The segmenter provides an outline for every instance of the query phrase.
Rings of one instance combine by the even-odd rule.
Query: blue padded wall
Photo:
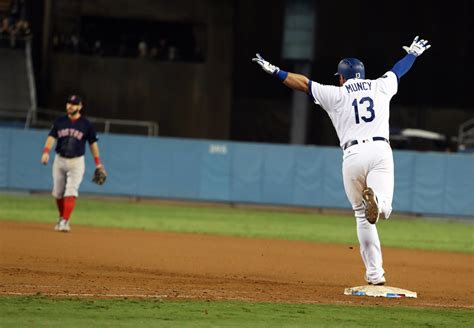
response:
[[[154,137],[143,137],[119,135],[102,135],[99,142],[102,160],[109,175],[106,185],[98,186],[90,182],[95,165],[88,150],[86,154],[86,171],[80,192],[141,197],[155,197],[194,200],[253,203],[298,206],[338,208],[351,208],[342,185],[342,151],[337,147],[296,146]],[[394,211],[443,216],[463,216],[474,217],[474,156],[470,154],[425,153],[409,151],[395,151],[395,191],[393,203]],[[41,153],[48,130],[26,130],[11,128],[0,128],[0,188],[27,190],[50,190],[52,186],[51,162],[47,167],[40,164]]]

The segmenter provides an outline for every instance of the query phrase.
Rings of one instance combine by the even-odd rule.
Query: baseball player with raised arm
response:
[[[366,268],[365,279],[369,284],[382,285],[386,283],[385,272],[383,268],[381,246],[376,226],[380,214],[387,220],[392,210],[392,202],[394,187],[394,167],[392,151],[389,142],[389,106],[391,98],[396,94],[401,77],[408,72],[418,56],[430,47],[427,40],[420,40],[417,35],[410,46],[402,47],[408,53],[380,78],[373,80],[365,79],[365,68],[363,63],[355,58],[343,58],[338,65],[339,86],[322,85],[302,75],[284,71],[265,60],[258,54],[253,59],[265,72],[278,78],[289,88],[307,93],[315,103],[320,105],[328,114],[336,130],[343,153],[343,180],[345,191],[355,213],[361,256]]]
[[[67,98],[66,107],[67,115],[61,116],[55,120],[46,140],[41,159],[42,164],[47,165],[49,161],[49,151],[57,140],[55,150],[56,154],[54,159],[52,172],[53,176],[53,187],[52,194],[55,199],[59,213],[59,219],[55,227],[55,231],[66,232],[70,232],[70,227],[69,222],[71,214],[74,209],[79,187],[82,181],[85,170],[85,163],[84,159],[85,149],[85,142],[89,143],[91,152],[95,160],[96,168],[104,170],[100,160],[99,148],[97,143],[98,139],[94,128],[88,119],[81,115],[82,101],[80,97],[76,95],[72,95]]]

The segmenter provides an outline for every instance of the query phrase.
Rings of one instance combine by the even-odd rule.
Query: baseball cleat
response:
[[[379,212],[378,202],[374,192],[371,187],[368,187],[362,191],[362,201],[365,208],[365,215],[368,222],[372,224],[376,224],[379,218],[380,213]]]
[[[386,282],[386,280],[383,274],[380,278],[373,280],[369,280],[366,275],[365,278],[366,281],[369,285],[380,286],[384,285]]]
[[[64,219],[62,219],[59,224],[59,229],[57,229],[61,232],[69,232],[70,230],[69,221]]]
[[[59,231],[60,227],[60,224],[62,220],[62,218],[59,218],[54,228],[55,231]]]

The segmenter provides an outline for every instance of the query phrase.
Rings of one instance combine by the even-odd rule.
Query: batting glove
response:
[[[418,36],[416,36],[410,46],[403,46],[403,48],[408,54],[412,54],[416,56],[420,56],[423,52],[431,47],[432,46],[428,44],[428,40],[423,40],[422,38],[420,41]]]
[[[256,58],[253,58],[252,61],[255,62],[260,65],[263,70],[267,73],[273,75],[277,75],[280,70],[279,67],[276,66],[263,59],[260,54],[256,53]]]

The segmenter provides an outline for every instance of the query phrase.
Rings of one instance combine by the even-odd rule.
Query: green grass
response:
[[[78,199],[76,208],[71,221],[73,225],[82,225],[196,233],[279,239],[302,240],[330,243],[358,244],[356,234],[355,219],[349,216],[323,215],[311,213],[299,213],[241,209],[222,207],[201,207],[148,204],[138,202],[88,199],[83,197]],[[384,246],[403,248],[474,253],[473,237],[474,233],[474,224],[465,221],[393,218],[387,221],[381,220],[378,224],[379,233]],[[53,198],[49,196],[16,195],[0,194],[0,220],[6,220],[55,223],[57,212]]]
[[[435,309],[398,307],[255,303],[230,301],[226,302],[142,300],[94,300],[34,297],[0,297],[0,327],[315,327],[474,327],[473,311],[464,309]],[[354,219],[348,216],[338,216],[241,209],[222,207],[216,208],[163,205],[88,199],[81,197],[73,216],[73,225],[83,225],[211,234],[313,241],[333,243],[357,244]],[[472,253],[474,224],[441,220],[416,220],[392,219],[378,224],[382,241],[385,246],[465,252]],[[54,223],[57,215],[54,200],[49,196],[11,195],[0,194],[0,220]]]
[[[102,300],[67,299],[54,299],[39,297],[1,297],[0,302],[0,327],[7,327],[365,327],[472,327],[474,323],[473,310],[445,309],[441,310],[422,308],[363,306],[365,307],[326,305],[259,303],[237,302],[178,301]]]

